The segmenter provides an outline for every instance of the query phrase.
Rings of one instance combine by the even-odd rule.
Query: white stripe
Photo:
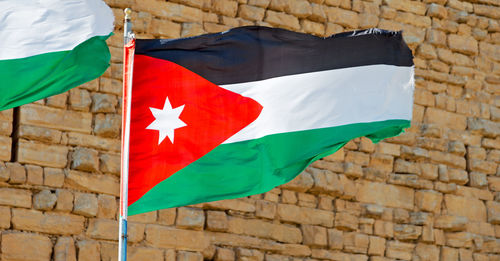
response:
[[[263,106],[262,112],[255,121],[223,143],[230,143],[260,138],[272,134],[339,126],[348,124],[379,121],[395,119],[411,120],[412,114],[414,79],[414,68],[388,65],[372,65],[286,76],[259,81],[220,86],[226,89],[254,99]]]
[[[112,32],[114,17],[110,8],[101,0],[9,0],[0,2],[0,60],[9,59],[23,58],[44,53],[71,50],[76,46],[94,36],[105,36]]]

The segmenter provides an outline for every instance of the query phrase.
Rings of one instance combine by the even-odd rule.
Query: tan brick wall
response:
[[[374,27],[404,31],[404,37],[415,54],[416,84],[412,127],[403,135],[374,144],[366,138],[358,138],[333,155],[316,162],[293,181],[262,195],[153,212],[131,217],[129,225],[129,260],[269,260],[347,260],[352,261],[425,260],[500,261],[500,2],[496,0],[205,0],[106,0],[116,14],[116,32],[108,41],[112,54],[112,65],[102,77],[65,93],[21,107],[16,118],[12,109],[0,113],[0,260],[116,260],[117,253],[120,150],[122,30],[123,8],[132,7],[134,28],[139,37],[158,38],[184,37],[223,31],[236,26],[257,25],[280,27],[322,36],[354,29]],[[15,154],[16,162],[11,162],[11,151]],[[13,128],[15,117],[19,127]]]

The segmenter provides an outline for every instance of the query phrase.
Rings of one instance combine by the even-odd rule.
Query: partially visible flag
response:
[[[134,59],[131,107],[129,173],[129,215],[165,208],[246,196],[265,192],[292,179],[314,161],[335,152],[353,138],[364,136],[376,141],[399,134],[411,124],[414,82],[414,71],[411,51],[404,42],[401,33],[374,29],[344,33],[322,38],[286,30],[252,26],[233,29],[226,32],[176,40],[137,40]]]
[[[52,95],[59,94],[102,75],[109,65],[110,53],[105,41],[112,34],[114,17],[110,8],[101,0],[74,0],[70,1],[26,0],[22,1],[10,0],[0,2],[0,12],[2,17],[0,21],[0,110],[11,108],[35,101]]]

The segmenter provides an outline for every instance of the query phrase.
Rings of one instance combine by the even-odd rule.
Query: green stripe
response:
[[[203,157],[158,184],[137,201],[130,205],[128,210],[129,216],[155,210],[212,201],[242,197],[266,192],[277,186],[288,182],[301,172],[312,162],[335,152],[353,138],[365,136],[377,142],[385,138],[397,135],[410,126],[410,122],[406,120],[390,120],[378,122],[353,124],[337,127],[270,135],[259,139],[228,144],[222,144]]]
[[[0,110],[8,109],[39,100],[54,95],[62,93],[72,88],[96,78],[103,74],[105,70],[109,67],[110,57],[110,53],[107,45],[105,41],[111,34],[107,36],[95,36],[77,46],[73,50],[48,53],[33,56],[25,58],[5,60],[0,60],[0,79],[2,79],[2,84],[0,84]]]

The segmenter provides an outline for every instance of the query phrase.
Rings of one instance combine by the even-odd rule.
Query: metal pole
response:
[[[119,240],[118,261],[126,261],[127,257],[127,227],[128,205],[128,179],[129,151],[130,119],[131,97],[131,73],[128,54],[127,56],[126,46],[132,38],[131,26],[132,28],[131,19],[131,15],[132,11],[129,7],[124,10],[125,15],[124,22],[124,48],[123,71],[123,93],[122,116],[122,144],[121,167],[121,177],[120,200]]]

